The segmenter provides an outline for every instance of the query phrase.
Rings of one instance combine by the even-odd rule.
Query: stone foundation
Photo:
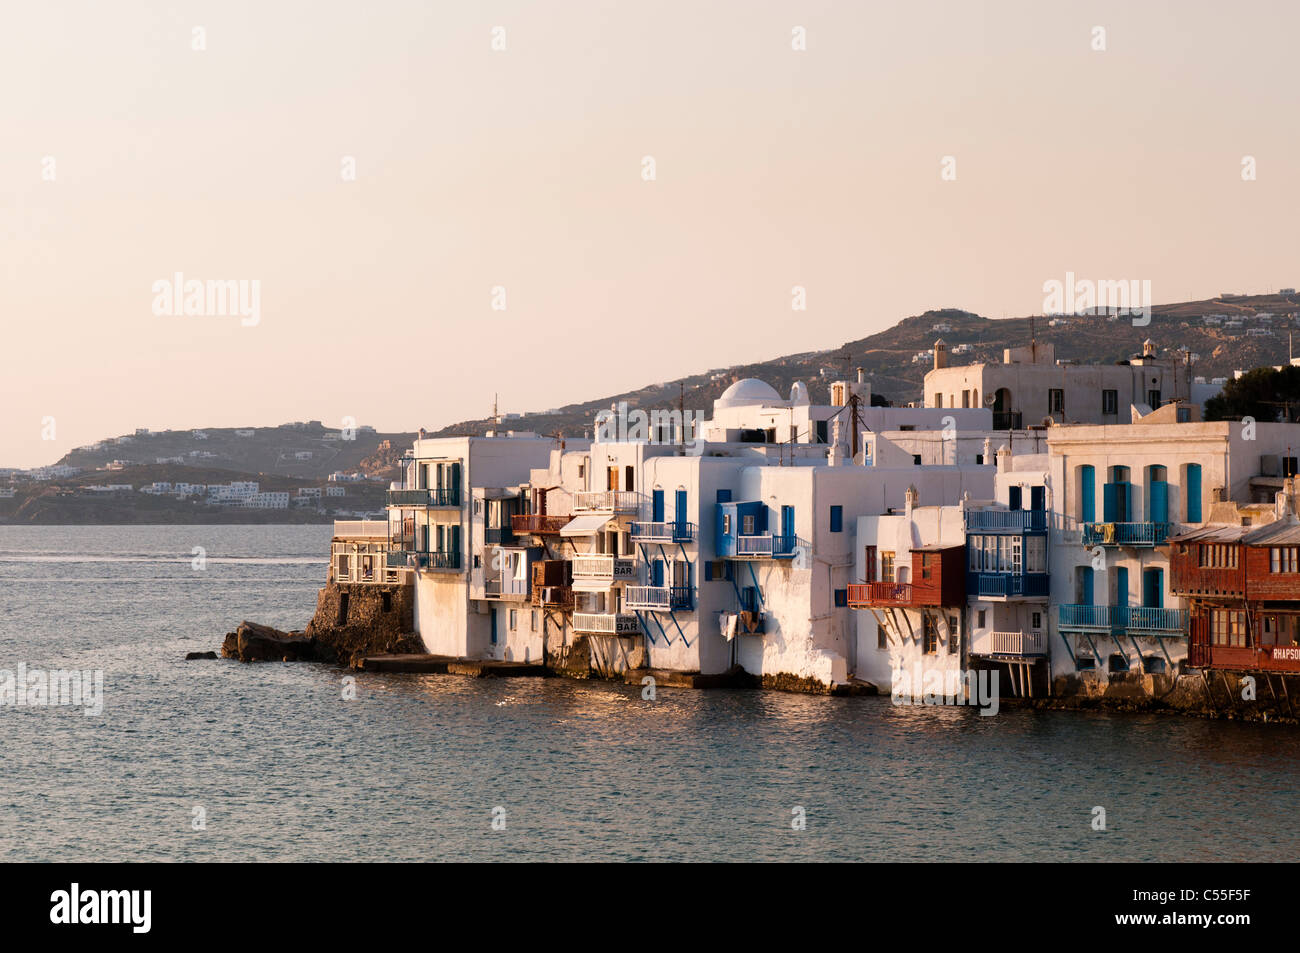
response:
[[[306,634],[316,644],[316,660],[354,665],[366,656],[417,653],[424,653],[424,646],[414,629],[414,587],[407,585],[341,584],[331,581],[319,591],[315,615],[307,627]]]

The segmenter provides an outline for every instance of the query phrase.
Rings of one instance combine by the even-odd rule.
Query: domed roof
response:
[[[779,404],[784,402],[776,390],[764,381],[754,378],[746,378],[738,381],[729,386],[715,402],[715,407],[727,407],[760,404]]]

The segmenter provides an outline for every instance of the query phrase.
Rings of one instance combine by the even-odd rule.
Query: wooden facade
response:
[[[906,608],[949,606],[964,606],[966,601],[966,549],[964,545],[949,547],[928,547],[912,551],[909,582],[873,581],[849,586],[848,601],[850,607],[888,606]]]

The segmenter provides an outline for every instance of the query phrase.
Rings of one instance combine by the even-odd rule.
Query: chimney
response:
[[[996,458],[998,474],[1002,474],[1010,472],[1011,460],[1012,455],[1008,446],[1004,444],[998,449]]]
[[[1284,479],[1282,487],[1275,496],[1275,513],[1279,520],[1289,518],[1294,512],[1294,500],[1295,486],[1293,477],[1288,477]]]
[[[1155,342],[1151,339],[1146,339],[1143,343],[1143,358],[1154,358],[1156,355],[1156,347]]]
[[[865,382],[864,369],[861,367],[857,367],[857,383],[861,384]]]
[[[982,459],[984,464],[988,465],[995,462],[993,456],[991,438],[985,437],[982,450]]]
[[[909,486],[905,494],[905,515],[909,520],[918,501],[918,491],[914,484]]]
[[[941,339],[934,341],[933,350],[933,360],[932,365],[934,369],[946,368],[948,364],[947,344]]]

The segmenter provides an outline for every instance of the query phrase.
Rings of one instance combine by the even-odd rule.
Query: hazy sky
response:
[[[1300,114],[1294,48],[1300,21],[1295,2],[730,2],[305,2],[5,2],[0,15],[0,386],[0,466],[47,464],[72,447],[137,428],[262,425],[312,418],[337,426],[346,415],[388,431],[486,416],[498,391],[503,411],[535,411],[717,366],[841,344],[931,307],[960,307],[997,317],[1040,312],[1049,278],[1149,279],[1157,302],[1299,285]],[[179,272],[188,278],[260,281],[260,318],[154,315],[153,283]],[[791,311],[792,286],[807,287],[807,311]],[[941,180],[942,157],[955,156],[957,180]],[[1257,180],[1242,181],[1242,157],[1255,157]],[[506,288],[506,310],[492,310],[492,287]],[[645,155],[655,157],[655,181],[642,179]],[[807,50],[792,50],[793,28],[802,26]],[[342,176],[345,156],[356,157],[355,182]],[[45,417],[54,417],[56,440],[41,440]],[[494,27],[504,28],[505,51],[492,50]]]

